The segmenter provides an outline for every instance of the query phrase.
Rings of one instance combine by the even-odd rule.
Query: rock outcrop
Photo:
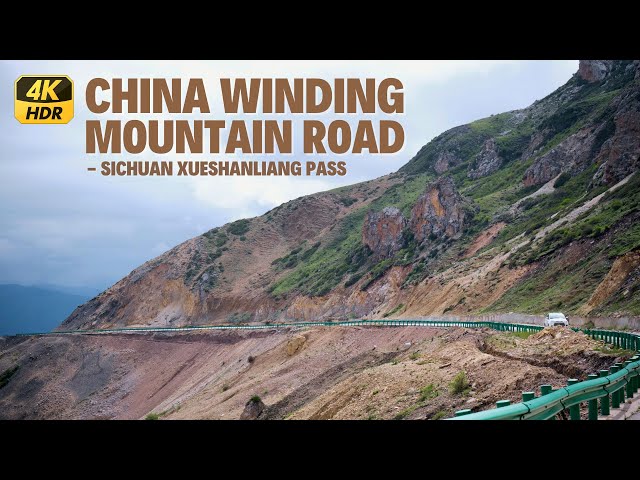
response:
[[[526,170],[523,180],[525,186],[539,185],[547,182],[562,172],[586,164],[592,154],[592,147],[594,140],[594,136],[589,128],[585,128],[570,136],[558,145],[545,154],[540,157]]]
[[[265,409],[265,405],[259,397],[254,396],[247,402],[243,411],[240,416],[240,420],[255,420],[259,418]]]
[[[464,227],[465,213],[463,206],[463,198],[456,190],[453,180],[449,177],[441,177],[428,186],[425,193],[419,197],[412,210],[410,227],[417,241],[422,242],[429,238],[458,237]]]
[[[537,131],[532,135],[528,145],[521,155],[521,160],[526,160],[532,157],[537,153],[540,148],[544,143],[544,141],[547,136],[547,131]]]
[[[448,170],[453,166],[457,165],[460,161],[455,154],[448,151],[444,151],[439,153],[434,165],[434,169],[437,174],[440,175]]]
[[[622,101],[622,106],[615,115],[613,121],[615,128],[613,135],[603,144],[598,155],[595,160],[596,164],[600,165],[595,177],[596,183],[612,184],[616,183],[640,168],[640,101],[637,97],[635,101]]]
[[[408,222],[397,207],[386,207],[380,212],[369,211],[364,222],[362,232],[362,242],[371,249],[374,255],[378,258],[389,258],[404,246],[403,236],[403,232]]]
[[[487,176],[497,171],[502,166],[502,160],[498,154],[495,139],[491,138],[485,141],[483,148],[471,164],[468,174],[468,178],[476,179]]]
[[[607,60],[581,60],[579,63],[579,69],[577,73],[580,78],[588,82],[595,82],[602,81],[609,73],[612,67],[613,61]]]

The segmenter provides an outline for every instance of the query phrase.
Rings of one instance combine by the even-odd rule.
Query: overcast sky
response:
[[[0,74],[0,283],[45,284],[106,288],[140,264],[191,237],[235,219],[259,215],[281,203],[303,195],[375,178],[397,170],[433,137],[455,126],[505,111],[522,108],[543,97],[567,81],[577,69],[578,61],[429,61],[421,62],[361,61],[336,62],[250,61],[189,62],[127,61],[1,61]],[[104,177],[85,168],[109,157],[88,157],[85,153],[85,120],[90,119],[128,118],[112,114],[97,116],[87,111],[84,96],[87,83],[92,77],[117,78],[162,77],[205,78],[209,99],[216,106],[219,77],[319,77],[330,81],[334,78],[373,76],[378,79],[397,76],[405,85],[405,115],[399,118],[407,134],[404,149],[396,155],[339,157],[348,162],[348,174],[343,177]],[[67,74],[75,84],[75,118],[67,125],[21,125],[13,116],[14,81],[22,74]],[[209,118],[231,120],[214,107]],[[155,157],[150,153],[121,159],[149,160]],[[290,159],[305,160],[302,155],[296,155]],[[197,114],[179,118],[198,119]],[[251,157],[245,159],[279,159]]]

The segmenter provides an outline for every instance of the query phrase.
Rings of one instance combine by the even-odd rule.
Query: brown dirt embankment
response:
[[[615,361],[615,356],[594,352],[597,342],[575,336],[541,335],[523,339],[489,330],[441,329],[418,327],[396,328],[364,327],[320,327],[262,331],[215,331],[198,333],[86,335],[6,338],[0,344],[0,374],[17,365],[18,369],[0,391],[0,418],[129,419],[142,418],[153,412],[163,419],[239,419],[249,399],[257,395],[265,405],[258,418],[377,419],[408,418],[420,419],[449,417],[459,408],[484,409],[501,399],[519,400],[522,390],[535,390],[541,384],[564,385],[569,376],[584,375]],[[469,385],[456,394],[450,390],[451,381],[462,371]]]

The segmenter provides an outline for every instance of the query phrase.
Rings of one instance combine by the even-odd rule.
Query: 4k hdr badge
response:
[[[58,75],[25,75],[18,78],[15,83],[14,115],[19,122],[25,124],[66,124],[74,117],[73,89],[73,82],[68,76]]]

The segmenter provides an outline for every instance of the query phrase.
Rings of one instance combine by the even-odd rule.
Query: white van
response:
[[[557,312],[555,313],[548,313],[545,318],[544,325],[547,326],[568,326],[569,324],[568,318],[562,313]]]

